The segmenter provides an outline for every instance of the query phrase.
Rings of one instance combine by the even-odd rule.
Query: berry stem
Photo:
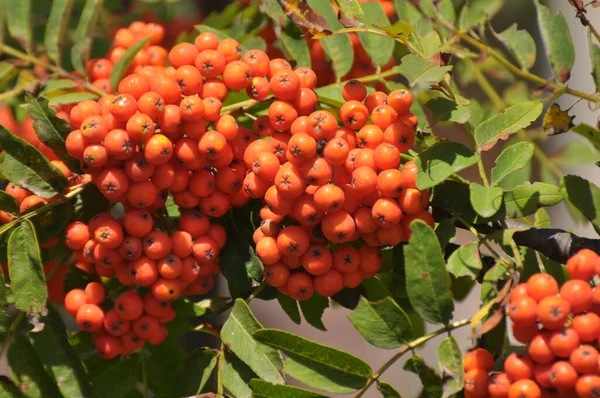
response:
[[[87,81],[61,68],[46,62],[32,55],[20,51],[10,46],[2,45],[1,51],[16,58],[23,60],[48,69],[62,77],[64,77],[79,83],[88,90],[100,96],[104,96],[108,94],[101,90],[100,90],[92,85]]]
[[[391,358],[371,377],[367,383],[355,396],[355,398],[359,398],[363,396],[373,383],[377,381],[384,372],[403,356],[407,353],[424,344],[434,338],[445,333],[449,333],[454,330],[470,324],[471,319],[469,318],[459,321],[458,321],[443,327],[427,335],[421,337],[412,341],[403,347]]]

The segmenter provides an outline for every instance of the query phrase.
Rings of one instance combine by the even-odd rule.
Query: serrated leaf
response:
[[[443,219],[437,226],[435,230],[436,235],[440,244],[442,250],[443,252],[450,241],[456,234],[456,228],[453,223],[452,219]]]
[[[532,68],[535,63],[536,57],[536,47],[534,39],[531,36],[526,30],[517,30],[517,25],[516,23],[497,35],[500,40],[517,60],[522,68],[528,69]]]
[[[470,183],[470,199],[474,210],[480,215],[485,218],[488,218],[496,214],[501,209],[503,190],[501,187],[488,186],[488,187],[475,183]]]
[[[438,348],[438,358],[439,366],[444,377],[443,384],[443,397],[450,397],[462,390],[464,386],[464,374],[462,356],[460,348],[456,340],[453,336],[447,336],[440,344]]]
[[[252,246],[248,246],[249,254],[249,260],[245,264],[246,271],[251,278],[257,281],[263,281],[263,273],[264,267],[261,261],[256,254]]]
[[[469,185],[459,182],[450,180],[446,180],[435,188],[435,194],[432,199],[432,206],[435,208],[441,208],[453,214],[461,215],[467,221],[473,224],[485,223],[499,219],[503,212],[499,212],[490,219],[483,218],[475,212],[470,201],[470,192]]]
[[[469,28],[478,26],[484,24],[499,12],[502,8],[503,4],[503,0],[469,0],[464,4],[459,17],[459,28],[462,30],[468,30]]]
[[[417,185],[421,190],[430,188],[442,182],[453,174],[467,168],[476,163],[479,157],[476,153],[459,143],[450,141],[445,141],[439,143],[428,149],[415,158],[415,162],[418,168],[417,181]]]
[[[506,87],[502,93],[502,98],[508,107],[522,102],[531,101],[532,97],[531,89],[525,81],[519,80]]]
[[[588,139],[596,149],[600,151],[600,131],[592,126],[582,123],[573,128],[572,131]]]
[[[149,36],[138,41],[133,45],[127,49],[115,64],[111,72],[110,77],[110,83],[112,88],[116,89],[120,80],[123,77],[133,61],[133,60],[137,54],[146,44],[150,40],[151,36]]]
[[[41,313],[45,308],[47,296],[45,277],[42,265],[39,246],[33,225],[29,220],[25,220],[19,226],[14,229],[9,238],[8,243],[8,266],[12,290],[15,300],[15,305],[18,309],[26,312]]]
[[[279,292],[277,293],[277,299],[281,307],[288,316],[294,323],[300,325],[301,321],[300,313],[298,307],[298,302],[290,297]]]
[[[258,379],[254,379],[250,381],[250,386],[252,390],[254,398],[275,398],[273,397],[282,398],[326,398],[325,396],[317,393],[296,387],[291,386],[274,384]]]
[[[75,0],[54,0],[52,3],[52,7],[47,22],[44,38],[44,42],[45,50],[52,61],[59,66],[61,65],[62,53],[63,48],[72,8]]]
[[[492,168],[491,173],[491,179],[492,185],[497,185],[512,173],[524,167],[531,162],[534,151],[534,147],[532,143],[528,142],[519,142],[504,149],[500,155],[496,158],[496,167]]]
[[[19,215],[19,205],[15,199],[4,191],[0,190],[0,209],[10,214]]]
[[[600,90],[600,48],[598,44],[594,43],[591,34],[588,38],[589,46],[589,50],[592,67],[591,73],[596,86],[596,91]]]
[[[401,398],[400,394],[394,387],[387,383],[381,382],[378,379],[377,384],[377,388],[383,397],[384,398]]]
[[[62,396],[54,382],[45,369],[29,341],[24,335],[16,335],[9,346],[7,357],[13,379],[23,396],[33,398],[58,397]]]
[[[278,0],[260,0],[260,10],[271,18],[276,25],[281,26],[285,24],[286,17],[281,6],[279,5]]]
[[[331,24],[334,20],[323,14],[323,10],[327,8],[318,7],[319,4],[310,2],[306,0],[278,0],[284,12],[293,22],[302,27],[307,28],[310,34],[321,33],[330,34],[332,29]],[[340,25],[332,8],[330,9],[338,26]],[[330,6],[329,1],[326,5]],[[322,4],[326,2],[318,2]]]
[[[376,26],[386,31],[391,36],[403,40],[407,40],[412,30],[411,26],[399,28],[402,21],[397,22],[392,28],[389,21],[381,4],[377,2],[368,2],[362,4],[364,14],[361,19],[367,27]],[[363,32],[358,34],[361,43],[369,56],[377,66],[383,67],[390,61],[395,47],[395,42],[393,38]]]
[[[96,100],[100,98],[98,94],[80,89],[76,87],[71,89],[66,89],[56,90],[47,94],[50,106],[59,105],[78,103],[87,100]]]
[[[405,313],[391,298],[387,297],[385,299],[377,302],[370,302],[362,297],[356,309],[348,315],[350,321],[361,335],[371,344],[379,348],[390,349],[399,347],[410,340],[414,335],[410,321]]]
[[[447,268],[449,272],[458,278],[459,277],[467,276],[472,279],[476,279],[482,269],[482,263],[477,241],[472,243],[468,243],[460,247],[452,253],[448,260]]]
[[[298,67],[304,66],[310,68],[312,64],[310,53],[307,42],[303,35],[303,32],[292,21],[288,21],[285,26],[281,30],[281,40],[284,47],[291,56],[293,60],[295,60]]]
[[[136,355],[123,360],[114,362],[108,367],[104,365],[100,374],[93,378],[92,384],[96,391],[98,398],[120,398],[125,397],[134,390],[137,382],[137,376],[139,363],[139,359]]]
[[[33,347],[41,361],[54,379],[62,395],[66,397],[95,397],[96,395],[87,374],[77,353],[71,345],[66,332],[66,328],[59,316],[51,307],[49,307],[47,316],[42,317],[41,322],[44,322],[44,327],[40,332],[28,334]]]
[[[568,80],[575,60],[575,53],[573,44],[566,20],[560,11],[556,16],[545,6],[541,4],[536,0],[534,3],[536,7],[538,24],[545,48],[545,53],[548,54],[555,76],[559,81],[564,82]]]
[[[496,144],[498,140],[506,140],[512,134],[519,130],[527,127],[541,115],[544,106],[539,102],[535,101],[529,101],[508,107],[503,113],[497,114],[484,121],[475,128],[474,135],[478,151],[486,151],[492,148]]]
[[[532,275],[541,272],[537,258],[536,251],[530,248],[526,247],[518,247],[519,251],[523,264],[523,271],[520,277],[524,280],[528,280]]]
[[[423,390],[420,395],[420,397],[435,398],[441,398],[443,395],[443,391],[442,380],[436,371],[427,365],[424,360],[420,355],[416,354],[409,358],[404,365],[404,370],[414,373],[418,375],[423,385]]]
[[[283,362],[279,353],[275,350],[269,348],[259,343],[252,337],[255,332],[263,328],[251,312],[246,302],[241,299],[237,299],[231,312],[221,331],[221,338],[224,344],[226,344],[233,353],[263,379],[277,383],[283,383],[284,380],[280,373],[283,366]]]
[[[322,321],[322,317],[324,313],[325,309],[329,308],[329,298],[324,297],[317,293],[315,293],[307,300],[299,302],[300,307],[305,320],[312,326],[320,330],[325,331],[327,330],[324,325]]]
[[[44,198],[48,198],[63,192],[67,185],[67,181],[64,175],[42,155],[39,151],[24,140],[11,133],[4,126],[0,125],[0,146],[4,151],[5,155],[2,165],[2,173],[6,179]]]
[[[33,126],[39,139],[46,145],[51,148],[56,155],[61,160],[75,173],[81,173],[78,162],[69,155],[65,147],[66,136],[71,132],[71,127],[65,120],[58,117],[55,110],[49,107],[48,100],[42,97],[36,98],[30,94],[26,94],[25,99],[27,104],[26,109],[34,121]]]
[[[506,217],[511,218],[516,218],[526,216],[534,213],[538,207],[545,206],[552,206],[560,203],[563,199],[563,195],[559,187],[549,184],[538,182],[532,184],[528,182],[504,193],[504,201],[506,212]]]
[[[453,122],[463,124],[467,122],[471,117],[471,113],[468,107],[456,104],[455,102],[445,98],[439,97],[428,101],[425,106],[431,110],[434,123],[441,122]]]
[[[45,211],[38,215],[32,217],[31,221],[35,227],[37,237],[40,244],[46,243],[53,237],[58,235],[69,222],[73,213],[71,204],[67,202],[56,205],[48,211]]]
[[[255,332],[254,338],[264,344],[283,351],[286,355],[286,374],[310,386],[333,393],[346,394],[363,387],[372,375],[372,370],[369,365],[360,359],[348,353],[314,342],[284,331],[272,329],[263,329]]]
[[[546,272],[555,278],[559,285],[562,286],[565,281],[569,279],[569,277],[565,267],[560,263],[550,259],[540,253],[540,258],[544,266],[545,272]]]
[[[230,38],[230,36],[226,33],[221,30],[213,28],[213,27],[201,24],[197,25],[194,25],[194,27],[197,31],[201,33],[205,32],[209,32],[213,33],[218,37],[220,41]]]
[[[558,103],[554,103],[546,112],[544,116],[542,126],[545,132],[549,135],[553,135],[562,134],[568,132],[574,125],[573,121],[576,116],[568,116],[569,109],[563,111]]]
[[[223,386],[237,398],[252,398],[252,391],[249,385],[250,380],[255,378],[256,376],[252,370],[232,353],[227,352],[225,355],[222,367],[222,372]]]
[[[406,0],[394,0],[394,7],[399,20],[404,21],[417,32],[419,36],[425,35],[433,30],[432,22],[424,17],[410,1]],[[403,32],[408,30],[403,28]]]
[[[99,15],[102,9],[103,1],[105,0],[86,0],[83,10],[81,12],[78,24],[73,35],[73,46],[71,49],[71,61],[75,69],[76,70],[81,73],[85,73],[85,65],[88,60],[93,39],[93,32],[96,26]]]
[[[174,396],[183,397],[199,395],[210,378],[211,374],[217,363],[218,355],[216,351],[206,348],[195,351],[188,357],[181,367],[175,370],[177,376],[171,392]]]
[[[551,156],[551,161],[555,163],[560,168],[575,168],[594,164],[600,157],[600,152],[586,140],[582,139],[574,139],[568,141],[561,149]]]
[[[537,228],[551,228],[551,222],[550,217],[546,209],[545,208],[541,208],[535,213],[534,220],[534,226]]]
[[[581,177],[573,175],[568,175],[563,177],[562,184],[565,196],[570,203],[585,216],[585,218],[591,222],[597,233],[600,233],[600,188],[593,183]]]
[[[338,19],[344,27],[351,27],[362,26],[358,19],[364,14],[360,4],[358,0],[336,0],[336,4],[337,4],[339,8],[338,13]]]
[[[31,53],[33,49],[33,36],[31,22],[31,0],[4,0],[6,9],[6,20],[10,22],[7,25],[9,34],[29,53]]]
[[[332,67],[337,78],[339,79],[351,71],[354,59],[354,53],[351,41],[348,35],[344,34],[340,34],[322,38],[321,43],[326,54],[331,61]],[[338,30],[343,26],[337,21],[337,17],[332,5],[329,1],[315,0],[308,0],[308,4],[325,19],[326,23],[324,29]]]
[[[437,83],[443,79],[446,72],[448,72],[453,68],[450,66],[441,66],[435,65],[428,61],[414,54],[408,54],[401,59],[401,63],[399,66],[399,73],[407,78],[411,87],[413,87],[420,83]]]
[[[445,266],[443,255],[435,233],[426,223],[420,220],[411,222],[412,235],[408,245],[404,247],[406,282],[408,297],[413,307],[427,322],[436,324],[446,323],[451,319],[454,308],[450,278]]]

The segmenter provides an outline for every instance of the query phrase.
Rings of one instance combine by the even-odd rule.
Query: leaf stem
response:
[[[17,315],[13,322],[9,328],[6,334],[3,342],[1,346],[0,347],[0,357],[1,357],[15,333],[16,329],[25,318],[26,313],[21,311]]]
[[[493,249],[493,247],[489,243],[486,236],[481,236],[474,226],[463,218],[463,217],[458,215],[454,215],[454,218],[464,225],[479,241],[481,243],[489,250],[492,255],[498,259],[502,257]]]
[[[218,357],[217,372],[217,396],[219,397],[223,397],[224,395],[223,378],[222,374],[222,370],[224,362],[225,348],[225,344],[221,342],[220,352],[219,359]]]
[[[357,394],[354,398],[359,398],[363,396],[373,383],[377,381],[384,372],[403,356],[407,353],[422,345],[428,341],[440,335],[465,326],[470,324],[471,319],[469,318],[459,321],[458,321],[443,327],[427,335],[421,337],[412,341],[403,347],[391,358],[371,377],[367,383]]]
[[[105,96],[107,93],[95,87],[87,81],[61,68],[46,62],[35,56],[20,51],[10,46],[4,45],[0,46],[1,51],[16,58],[26,61],[45,68],[61,76],[77,82],[90,91],[100,96]]]

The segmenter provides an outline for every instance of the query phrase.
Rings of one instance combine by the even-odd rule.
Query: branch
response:
[[[531,228],[531,229],[514,233],[513,238],[517,245],[531,248],[539,252],[545,256],[553,260],[564,264],[566,261],[580,250],[586,248],[600,254],[600,240],[581,237],[560,229],[545,229]]]
[[[587,10],[585,8],[587,5],[584,6],[582,1],[574,0],[569,0],[569,3],[577,10],[576,17],[579,19],[583,26],[587,27],[594,36],[600,44],[600,34],[591,23],[586,14]]]

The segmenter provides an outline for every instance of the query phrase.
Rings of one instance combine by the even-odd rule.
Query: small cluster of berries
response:
[[[527,282],[515,286],[509,297],[508,314],[512,322],[513,335],[516,340],[526,345],[525,352],[511,354],[504,360],[502,372],[488,375],[494,368],[494,359],[490,353],[482,349],[477,349],[467,354],[464,360],[465,372],[465,397],[515,398],[554,397],[575,397],[592,398],[600,396],[600,357],[598,349],[600,342],[600,288],[594,286],[591,279],[600,274],[600,257],[591,250],[583,249],[568,260],[566,269],[571,279],[560,286],[551,275],[543,273],[532,275]]]

